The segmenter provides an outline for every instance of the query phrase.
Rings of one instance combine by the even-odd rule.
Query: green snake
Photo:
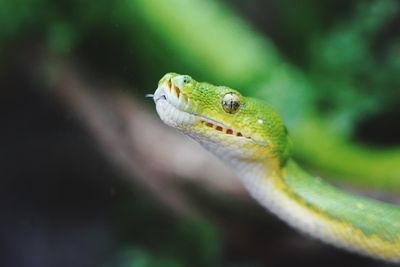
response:
[[[215,86],[208,83],[198,82],[189,76],[169,72],[159,82],[158,87],[153,96],[157,112],[164,123],[175,128],[198,142],[232,168],[252,196],[265,208],[293,227],[327,243],[358,253],[387,261],[400,262],[400,208],[394,205],[368,199],[345,192],[304,171],[291,157],[288,133],[281,117],[270,105],[256,99],[244,97],[237,91],[225,86]]]

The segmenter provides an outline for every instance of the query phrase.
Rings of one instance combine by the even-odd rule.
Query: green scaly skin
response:
[[[165,123],[179,130],[195,140],[226,163],[233,169],[254,198],[263,206],[293,227],[314,237],[333,245],[376,258],[394,262],[400,262],[400,207],[360,197],[344,192],[305,172],[291,159],[289,149],[290,144],[285,126],[280,116],[271,106],[258,100],[242,96],[239,92],[228,87],[197,82],[189,76],[169,73],[161,79],[153,97],[160,117]]]

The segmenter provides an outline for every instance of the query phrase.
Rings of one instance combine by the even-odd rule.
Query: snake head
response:
[[[224,86],[215,86],[208,83],[198,82],[188,75],[182,75],[174,73],[168,73],[161,78],[153,98],[156,104],[157,112],[164,123],[179,130],[197,141],[207,149],[223,159],[229,161],[233,159],[260,160],[275,160],[281,163],[287,158],[287,132],[280,115],[267,104],[260,101],[242,96],[237,90]]]

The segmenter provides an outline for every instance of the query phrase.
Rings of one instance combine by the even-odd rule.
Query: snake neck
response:
[[[258,161],[234,156],[229,147],[224,147],[200,137],[189,133],[187,134],[231,167],[250,193],[261,205],[294,228],[326,243],[368,256],[394,262],[400,263],[400,210],[395,206],[353,195],[338,189],[304,171],[290,158],[283,166],[267,159]]]
[[[194,135],[192,138],[227,164],[235,172],[251,195],[265,208],[290,225],[300,231],[329,244],[372,257],[400,263],[400,209],[395,206],[353,195],[335,188],[322,180],[305,172],[290,158],[282,167],[269,159],[251,160],[234,156],[229,147],[225,147]]]
[[[271,171],[270,166],[260,163],[231,160],[228,164],[232,166],[242,182],[252,196],[263,206],[282,220],[300,231],[325,242],[342,248],[369,256],[396,262],[400,262],[400,221],[400,212],[391,205],[367,199],[349,194],[333,187],[319,179],[304,172],[293,160],[289,160],[281,172]]]

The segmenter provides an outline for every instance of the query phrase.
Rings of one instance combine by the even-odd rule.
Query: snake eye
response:
[[[232,114],[237,112],[239,110],[240,104],[240,97],[236,94],[231,92],[226,94],[225,94],[222,100],[222,106],[225,112]]]

